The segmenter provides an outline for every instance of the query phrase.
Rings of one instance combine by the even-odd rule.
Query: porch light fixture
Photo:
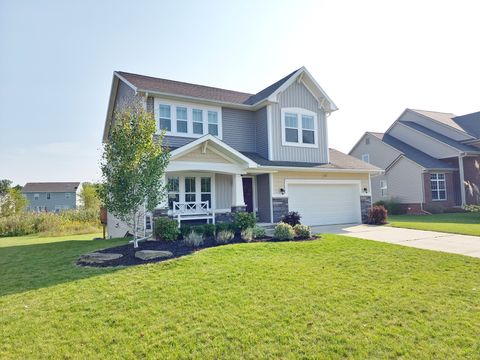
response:
[[[280,191],[283,196],[285,193],[285,189],[284,188],[280,188]]]

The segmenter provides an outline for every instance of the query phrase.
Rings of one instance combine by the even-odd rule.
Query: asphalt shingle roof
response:
[[[449,169],[453,170],[457,168],[441,160],[435,158],[405,143],[390,135],[381,133],[370,133],[381,140],[385,143],[391,146],[399,151],[407,158],[424,167],[428,169]]]
[[[454,117],[452,120],[466,132],[470,135],[476,138],[480,138],[480,111],[474,113],[468,114],[461,116]]]
[[[80,184],[80,182],[39,182],[37,183],[26,183],[24,187],[22,188],[22,192],[76,192],[76,191]]]
[[[255,94],[235,91],[219,88],[189,83],[147,76],[119,71],[116,72],[138,89],[148,91],[165,93],[184,96],[223,102],[247,105],[253,105],[260,101],[267,98],[273,93],[292,76],[299,70],[296,70],[275,83]]]

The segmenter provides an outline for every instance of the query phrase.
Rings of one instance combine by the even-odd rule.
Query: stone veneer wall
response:
[[[272,199],[273,213],[273,222],[275,223],[280,222],[283,216],[287,214],[288,214],[288,198],[286,197],[273,197]]]
[[[361,214],[362,222],[365,223],[368,221],[368,211],[371,207],[372,205],[372,201],[371,196],[366,196],[362,195],[361,197],[360,195],[361,209]]]

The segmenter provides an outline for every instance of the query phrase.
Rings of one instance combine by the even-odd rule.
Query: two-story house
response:
[[[396,199],[410,212],[416,213],[433,208],[441,208],[446,209],[454,207],[480,203],[480,112],[459,116],[449,113],[406,109],[385,133],[366,132],[352,149],[349,154],[386,170],[384,174],[372,178],[372,191],[373,201]]]
[[[159,132],[165,130],[164,144],[169,146],[171,159],[167,169],[168,199],[162,212],[172,215],[190,208],[193,214],[201,203],[205,204],[214,212],[216,221],[228,221],[233,212],[246,211],[255,213],[260,222],[269,223],[277,222],[289,211],[298,211],[302,217],[302,222],[309,225],[323,225],[361,222],[371,204],[370,189],[370,175],[379,171],[376,167],[328,147],[327,117],[338,108],[306,69],[302,67],[255,94],[246,93],[122,72],[114,72],[103,140],[107,142],[115,111],[134,99],[143,103],[147,110],[154,114]],[[109,236],[121,236],[125,234],[125,227],[109,214]]]
[[[39,211],[58,212],[62,210],[75,209],[77,208],[79,200],[79,193],[81,189],[79,182],[38,182],[36,183],[28,183],[22,188],[22,192],[28,200],[28,205],[27,210],[32,211]]]

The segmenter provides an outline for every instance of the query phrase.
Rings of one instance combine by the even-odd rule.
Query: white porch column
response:
[[[458,158],[459,168],[460,186],[461,196],[461,204],[463,208],[466,204],[466,197],[464,179],[464,167],[463,160],[464,156],[462,155],[461,154]]]
[[[157,205],[156,209],[157,208],[163,209],[168,207],[168,199],[167,178],[165,173],[162,177],[162,182],[164,186],[165,190],[164,196],[161,202]]]
[[[242,178],[240,174],[233,174],[232,176],[233,180],[232,185],[232,207],[243,206],[245,206],[243,192],[243,185]]]

